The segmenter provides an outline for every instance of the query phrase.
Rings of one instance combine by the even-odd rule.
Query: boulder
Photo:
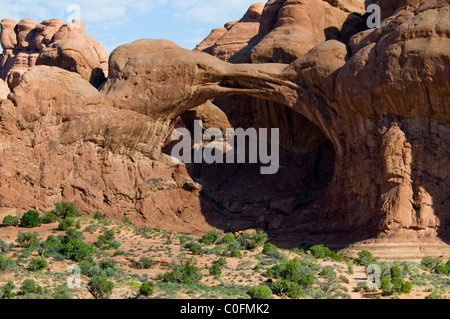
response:
[[[5,50],[12,50],[16,47],[17,43],[17,34],[15,28],[17,24],[16,20],[10,19],[3,19],[0,24],[1,26],[1,45],[4,51]]]
[[[33,40],[35,36],[35,28],[37,24],[37,22],[31,19],[22,19],[17,25],[17,49],[20,50],[31,50],[36,49],[36,47]]]
[[[39,60],[39,64],[47,63],[52,66],[59,66],[79,73],[97,88],[106,80],[108,69],[108,54],[101,44],[85,33],[84,23],[80,20],[75,20],[71,23],[65,24],[58,19],[45,20],[39,24],[31,19],[23,19],[17,24],[14,20],[4,19],[1,24],[2,28],[1,41],[4,50],[0,57],[0,78],[5,79],[11,89],[17,86],[23,73],[29,68],[35,66],[39,55],[43,52],[43,57]],[[63,49],[60,44],[52,44],[64,40],[74,40],[70,42],[65,42]]]
[[[42,22],[36,26],[36,34],[34,39],[34,43],[38,51],[42,50],[51,44],[55,33],[65,24],[61,20],[57,19],[52,19],[50,20],[46,20]]]
[[[86,80],[90,82],[93,86],[97,88],[106,81],[106,78],[101,67],[101,63],[97,52],[86,42],[78,40],[67,39],[55,42],[48,47],[43,49],[36,61],[36,65],[41,65],[56,66],[69,71],[78,73]]]

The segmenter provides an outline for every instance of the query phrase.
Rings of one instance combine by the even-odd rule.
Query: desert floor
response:
[[[110,298],[117,299],[137,298],[139,289],[143,282],[152,282],[154,286],[154,294],[147,298],[168,299],[186,298],[201,299],[211,299],[222,298],[243,299],[250,298],[247,292],[251,287],[262,285],[270,286],[270,279],[265,275],[268,269],[287,260],[298,258],[309,262],[316,267],[315,274],[317,278],[311,287],[304,289],[301,298],[390,299],[394,298],[405,299],[446,298],[450,297],[450,276],[439,275],[421,264],[419,260],[389,262],[403,268],[402,279],[414,283],[410,294],[399,294],[383,295],[379,288],[373,291],[357,290],[367,279],[365,267],[354,264],[352,260],[344,259],[338,262],[328,258],[314,258],[309,251],[289,250],[279,249],[276,254],[262,254],[263,246],[241,251],[242,257],[227,257],[226,244],[201,245],[201,252],[194,255],[189,247],[198,243],[200,238],[181,234],[169,234],[163,230],[145,229],[138,229],[129,223],[113,221],[107,218],[95,219],[88,217],[78,217],[77,221],[85,243],[92,244],[98,243],[98,238],[108,230],[113,230],[118,247],[108,250],[95,249],[93,260],[98,263],[102,260],[110,260],[114,266],[108,271],[108,279],[115,284]],[[20,247],[16,242],[19,232],[38,232],[41,242],[51,236],[64,235],[65,231],[58,231],[58,222],[30,229],[0,225],[0,243],[15,243],[14,247],[0,254],[14,262],[14,266],[0,273],[0,294],[5,284],[11,280],[15,285],[16,298],[52,298],[55,288],[65,284],[69,275],[68,267],[77,263],[60,256],[44,256],[48,264],[45,270],[31,271],[27,268],[31,259],[43,256],[42,250]],[[174,267],[189,261],[199,267],[203,276],[198,283],[186,284],[165,282],[163,276]],[[93,298],[87,287],[90,279],[88,275],[81,275],[81,288],[69,290],[73,299],[89,299]],[[44,289],[40,294],[22,295],[19,288],[25,279],[32,279]],[[227,263],[221,267],[221,275],[211,275],[209,269],[221,256]],[[142,269],[135,265],[144,256],[149,257],[153,263],[149,269]],[[324,267],[331,268],[336,276],[320,276]],[[285,295],[280,296],[274,294],[272,298],[289,298]],[[6,216],[2,214],[0,221]]]

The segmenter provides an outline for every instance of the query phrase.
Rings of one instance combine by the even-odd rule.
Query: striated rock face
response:
[[[71,42],[54,43],[38,57],[60,68],[39,65],[25,72],[9,98],[1,101],[0,116],[0,207],[7,209],[48,209],[58,200],[73,200],[84,212],[92,214],[98,208],[116,219],[126,215],[134,222],[184,232],[199,233],[215,226],[228,231],[259,227],[269,229],[273,240],[290,245],[316,241],[342,243],[370,238],[413,242],[448,241],[450,172],[450,84],[447,70],[450,66],[449,33],[450,6],[446,1],[379,1],[379,5],[391,8],[392,14],[385,18],[380,29],[368,30],[361,15],[352,13],[356,1],[270,0],[260,12],[261,4],[252,7],[241,21],[217,30],[194,51],[188,51],[167,40],[139,40],[119,47],[110,55],[108,80],[98,92],[88,81],[89,69],[101,67],[101,59],[90,58],[92,51],[73,48]],[[207,126],[232,127],[280,128],[280,169],[276,175],[261,176],[258,165],[237,165],[175,164],[163,151],[168,145],[167,138],[175,127],[190,127],[194,119],[203,119]],[[259,24],[259,29],[237,39],[238,46],[225,38],[233,28],[245,23]],[[70,34],[69,30],[60,27],[61,34]]]
[[[38,64],[46,64],[63,68],[79,73],[97,87],[104,82],[108,67],[108,54],[101,44],[85,33],[84,23],[78,19],[69,24],[65,24],[59,19],[46,20],[39,24],[31,19],[23,19],[18,23],[11,19],[3,19],[1,23],[1,44],[4,52],[0,57],[0,78],[6,81],[11,89],[17,86],[23,73],[31,67],[35,66],[41,53],[45,53]],[[69,42],[58,43],[64,40],[73,40]]]
[[[126,215],[136,222],[150,224],[154,221],[164,227],[182,232],[188,224],[189,231],[201,233],[209,229],[202,214],[199,200],[191,190],[184,190],[183,185],[192,180],[183,168],[163,160],[153,161],[144,144],[152,138],[152,120],[138,113],[114,108],[111,102],[79,75],[56,67],[36,66],[25,73],[11,100],[2,103],[0,132],[2,137],[1,149],[2,155],[0,198],[2,208],[11,207],[22,210],[34,207],[41,209],[51,209],[53,202],[68,199],[75,202],[83,211],[91,213],[92,209],[99,209],[118,219]],[[139,134],[142,140],[135,139]]]
[[[215,56],[218,58],[226,61],[237,52],[246,47],[251,40],[253,38],[258,35],[262,14],[264,7],[264,3],[258,3],[251,6],[247,12],[241,20],[229,23],[223,28],[214,29],[206,39],[197,46],[195,50],[206,52]]]
[[[326,125],[317,125],[333,145],[336,155],[333,180],[328,187],[320,210],[327,221],[320,226],[297,226],[298,231],[323,231],[330,228],[343,230],[372,229],[376,232],[394,232],[399,236],[409,236],[410,230],[421,236],[436,236],[436,232],[443,233],[450,221],[447,211],[449,181],[447,177],[449,169],[448,156],[448,77],[443,73],[448,65],[448,19],[449,9],[447,1],[379,1],[384,21],[381,29],[367,31],[359,16],[350,14],[339,5],[333,2],[326,19],[328,23],[338,18],[341,24],[322,25],[321,29],[334,31],[332,38],[342,42],[317,40],[294,47],[301,37],[295,35],[295,30],[310,23],[302,33],[303,37],[314,32],[313,22],[319,19],[298,18],[312,15],[303,6],[304,1],[269,1],[266,5],[259,33],[261,38],[255,41],[229,59],[232,63],[251,62],[277,62],[292,63],[284,72],[292,74],[291,81],[310,85],[310,91],[330,99],[339,120],[331,113],[325,116]],[[293,143],[288,141],[302,130],[303,125],[287,124],[282,118],[293,118],[289,110],[279,105],[251,97],[234,96],[214,101],[228,114],[234,126],[271,127],[289,128],[281,142],[285,149],[298,152],[298,146],[309,142],[313,138],[294,139]],[[311,219],[309,208],[305,207],[303,215],[289,217],[287,225],[302,224]],[[423,173],[424,166],[434,166],[427,174]],[[283,28],[285,40],[275,33]],[[328,5],[314,1],[316,7]],[[343,126],[334,133],[331,128]],[[317,39],[317,35],[309,39]]]
[[[249,11],[238,23],[229,23],[223,28],[213,30],[210,36],[197,46],[196,50],[206,52],[227,61],[240,63],[244,62],[259,63],[290,63],[307,52],[314,46],[326,40],[333,39],[342,39],[347,42],[349,37],[358,31],[365,22],[360,18],[360,13],[364,13],[364,1],[355,0],[343,1],[323,1],[311,0],[303,1],[293,0],[281,1],[271,0],[264,5],[259,3],[250,7]],[[253,19],[248,17],[250,12],[256,12]]]

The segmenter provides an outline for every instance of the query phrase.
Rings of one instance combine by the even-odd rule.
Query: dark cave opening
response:
[[[227,126],[246,129],[251,128],[279,128],[280,136],[279,159],[279,168],[277,173],[272,175],[262,175],[260,170],[265,164],[259,163],[251,164],[247,162],[243,164],[208,164],[204,163],[186,164],[187,170],[194,181],[202,185],[202,191],[200,195],[202,212],[209,224],[220,229],[233,232],[256,228],[270,231],[289,227],[288,219],[321,200],[328,185],[333,178],[335,159],[335,151],[332,144],[317,126],[297,112],[281,104],[267,100],[244,96],[232,96],[214,100],[214,107],[219,112],[223,112],[228,120]],[[195,109],[184,113],[173,127],[185,127],[192,131],[194,119],[201,119],[208,123],[208,114],[201,114]],[[170,155],[174,142],[167,144],[163,149],[164,153]],[[214,118],[208,125],[216,125],[222,122]]]

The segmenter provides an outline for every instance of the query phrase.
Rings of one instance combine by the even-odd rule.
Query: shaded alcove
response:
[[[335,151],[332,144],[317,126],[295,111],[279,103],[263,99],[246,96],[236,95],[213,100],[226,115],[232,127],[245,129],[280,128],[280,166],[278,172],[272,175],[262,175],[260,169],[269,165],[260,163],[254,164],[216,164],[186,164],[186,168],[194,181],[202,186],[200,197],[202,213],[209,224],[227,232],[232,232],[257,228],[263,229],[270,234],[272,231],[290,228],[289,219],[321,201],[328,185],[333,177],[335,161]],[[203,117],[193,110],[181,115],[175,127],[185,127],[192,130],[194,118]],[[164,153],[170,155],[173,143],[164,148]]]

